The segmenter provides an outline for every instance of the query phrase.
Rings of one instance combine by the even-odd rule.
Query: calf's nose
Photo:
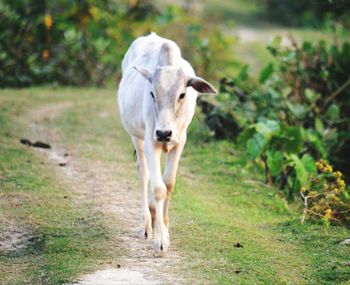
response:
[[[163,131],[161,130],[156,130],[156,134],[157,138],[158,141],[167,142],[171,141],[170,140],[171,134],[172,136],[172,131],[170,130]]]

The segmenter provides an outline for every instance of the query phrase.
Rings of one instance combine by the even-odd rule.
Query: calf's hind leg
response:
[[[134,137],[132,137],[132,141],[137,155],[137,163],[138,165],[142,188],[142,205],[141,212],[142,210],[141,219],[142,219],[140,228],[137,234],[139,238],[143,238],[148,239],[152,238],[152,219],[150,211],[148,204],[148,191],[149,175],[144,152],[144,141],[141,140]]]

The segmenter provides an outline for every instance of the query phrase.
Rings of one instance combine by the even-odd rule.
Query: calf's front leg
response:
[[[164,222],[168,230],[169,230],[169,215],[168,213],[170,200],[171,198],[172,192],[175,186],[176,176],[179,162],[184,146],[186,142],[186,135],[184,135],[180,140],[179,144],[174,147],[168,154],[166,159],[165,168],[163,176],[163,180],[167,188],[167,193],[166,198],[164,204],[164,209],[163,213],[164,217]]]
[[[156,218],[154,226],[154,252],[156,255],[167,251],[170,243],[169,238],[169,234],[166,226],[165,226],[163,218],[164,204],[166,197],[167,190],[166,186],[163,181],[161,174],[160,158],[162,149],[160,145],[154,143],[152,139],[145,139],[145,152],[146,156],[147,164],[149,171],[151,183],[151,189],[152,189],[155,201]]]

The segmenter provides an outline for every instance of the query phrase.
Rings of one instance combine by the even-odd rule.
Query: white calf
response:
[[[169,244],[169,235],[168,231],[169,225],[168,210],[171,194],[174,188],[178,164],[186,139],[186,131],[194,115],[197,95],[197,91],[203,93],[216,93],[215,88],[203,79],[195,76],[193,69],[189,63],[181,57],[180,48],[173,42],[152,33],[150,35],[138,38],[131,45],[122,62],[122,77],[119,87],[118,95],[119,107],[122,121],[125,128],[130,135],[136,152],[142,184],[142,223],[139,238],[152,238],[152,225],[154,230],[154,248],[155,254],[167,251]],[[163,175],[161,173],[160,158],[162,151],[167,153],[165,169]],[[154,199],[150,203],[148,199],[148,186],[149,178]]]

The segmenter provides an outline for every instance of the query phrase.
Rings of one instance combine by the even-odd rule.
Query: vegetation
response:
[[[125,249],[121,248],[115,237],[120,235],[117,219],[113,221],[113,227],[105,221],[101,214],[91,210],[92,206],[88,204],[83,207],[76,207],[75,197],[71,190],[56,175],[54,170],[44,157],[19,143],[20,136],[33,137],[28,127],[26,111],[36,107],[44,99],[52,96],[51,91],[46,92],[44,97],[35,97],[39,90],[25,91],[18,91],[18,96],[13,97],[13,89],[0,92],[0,220],[0,239],[1,243],[12,235],[22,231],[29,240],[23,240],[18,246],[25,245],[17,250],[7,251],[0,251],[0,276],[1,284],[60,284],[69,282],[82,273],[94,270],[101,264],[108,263],[117,264],[120,256]],[[110,252],[110,246],[115,250]]]
[[[200,97],[195,121],[191,125],[171,208],[173,245],[186,253],[186,274],[198,277],[199,283],[242,284],[346,284],[350,283],[349,247],[338,243],[349,237],[350,215],[350,160],[350,78],[349,5],[343,0],[324,1],[320,4],[313,1],[266,0],[262,1],[223,0],[217,1],[205,0],[206,5],[199,13],[193,1],[180,8],[178,1],[166,1],[172,5],[156,5],[154,1],[84,0],[65,1],[31,0],[16,1],[4,0],[0,2],[0,87],[23,87],[49,84],[50,87],[18,90],[0,90],[0,228],[6,228],[8,221],[27,231],[32,237],[25,249],[0,254],[0,280],[8,284],[38,283],[57,284],[71,281],[81,274],[111,263],[115,266],[124,250],[115,237],[121,234],[115,218],[91,211],[92,205],[86,202],[77,205],[70,188],[59,180],[52,167],[43,157],[17,142],[21,136],[31,137],[32,131],[28,126],[28,112],[43,105],[70,104],[71,108],[54,118],[43,122],[44,126],[62,134],[62,144],[76,151],[77,155],[89,163],[108,169],[118,169],[116,179],[132,180],[137,173],[130,162],[132,149],[118,119],[113,91],[92,86],[108,86],[120,77],[120,62],[127,48],[136,37],[154,31],[177,42],[200,76],[220,85],[220,94],[215,97]],[[268,46],[259,39],[239,43],[232,30],[234,26],[252,28],[265,39],[274,34],[285,33],[274,38]],[[58,85],[90,86],[90,88],[63,88]],[[137,195],[138,184],[132,182],[132,191]]]
[[[273,58],[260,72],[259,76],[249,74],[249,66],[244,66],[238,75],[232,79],[226,77],[221,80],[221,93],[216,99],[202,100],[201,105],[206,123],[214,133],[216,139],[228,138],[234,140],[248,151],[250,158],[264,164],[265,182],[270,185],[275,184],[285,193],[290,201],[299,196],[300,187],[306,189],[311,186],[309,176],[316,175],[317,170],[316,161],[322,158],[328,160],[347,177],[350,173],[350,166],[347,158],[349,131],[349,93],[350,79],[347,71],[350,67],[350,45],[348,41],[347,21],[341,17],[338,19],[342,24],[343,37],[333,39],[332,45],[323,41],[316,43],[305,41],[301,43],[290,35],[288,44],[282,44],[282,37],[276,36],[267,48]],[[338,201],[346,216],[349,212],[349,195],[340,195]],[[327,3],[333,8],[328,10],[318,6],[325,14],[335,15],[334,9],[345,3],[335,1],[336,3]],[[280,6],[285,9],[293,5],[314,5],[310,2],[301,1],[295,4],[287,2]],[[310,6],[305,10],[317,18],[317,13]],[[274,3],[279,1],[266,1],[267,8]],[[349,10],[343,6],[342,16]],[[341,222],[348,223],[347,217],[343,217]]]
[[[217,78],[224,73],[217,74],[216,70],[229,71],[234,58],[228,51],[232,41],[216,28],[210,30],[197,19],[189,16],[185,11],[174,6],[170,6],[160,11],[149,1],[96,1],[92,0],[74,1],[59,0],[61,1],[35,0],[16,1],[6,0],[0,3],[0,28],[2,32],[0,36],[0,63],[2,67],[0,74],[0,87],[18,87],[52,83],[64,85],[103,85],[120,77],[120,65],[122,58],[131,42],[137,37],[152,31],[157,32],[166,37],[173,38],[182,46],[185,57],[191,58],[199,73],[205,73],[212,78]],[[213,52],[222,49],[221,53]]]
[[[177,248],[185,253],[186,274],[201,283],[218,284],[272,284],[346,284],[350,279],[348,263],[349,248],[338,244],[350,235],[348,228],[331,226],[326,231],[320,223],[300,223],[301,212],[296,208],[288,205],[277,189],[258,183],[263,177],[260,166],[253,163],[229,141],[203,141],[205,126],[195,117],[188,136],[189,140],[182,158],[176,187],[170,208],[172,249]],[[130,189],[136,196],[140,195],[136,169],[132,162],[132,149],[128,136],[124,133],[116,111],[114,90],[57,88],[31,89],[17,90],[19,96],[13,97],[12,90],[0,91],[1,106],[8,106],[1,117],[9,124],[3,131],[9,135],[2,137],[1,146],[8,154],[7,158],[14,156],[9,150],[15,148],[21,151],[15,162],[2,161],[1,177],[12,177],[10,181],[2,179],[2,201],[13,201],[1,204],[1,212],[7,219],[15,218],[27,225],[31,216],[30,224],[36,231],[37,236],[43,235],[45,240],[34,248],[30,247],[31,254],[24,252],[17,255],[1,255],[1,271],[9,284],[34,283],[40,283],[43,279],[48,285],[72,280],[82,272],[102,267],[111,262],[115,266],[124,249],[118,248],[120,232],[117,218],[95,215],[92,206],[75,200],[69,185],[61,185],[53,175],[53,166],[29,148],[19,144],[18,137],[34,135],[26,127],[28,123],[27,113],[43,105],[71,104],[69,108],[56,118],[44,121],[44,126],[57,131],[62,135],[62,144],[69,149],[74,149],[75,157],[102,168],[114,169],[113,178],[130,181]],[[33,181],[43,185],[39,187],[32,185]],[[98,116],[102,112],[109,115]],[[85,118],[95,118],[89,122]],[[16,177],[9,175],[17,173]]]
[[[281,38],[276,37],[268,48],[275,59],[277,63],[270,63],[261,71],[259,81],[249,78],[246,67],[241,71],[240,76],[232,80],[223,79],[221,89],[222,93],[214,103],[206,102],[202,103],[202,108],[207,115],[206,120],[210,128],[214,130],[217,137],[237,137],[238,143],[246,147],[252,159],[261,159],[265,169],[265,181],[270,185],[275,182],[281,190],[287,189],[287,194],[290,199],[299,192],[300,187],[309,187],[308,174],[316,174],[316,160],[321,158],[328,159],[345,173],[349,174],[349,162],[345,157],[348,152],[350,127],[348,119],[350,102],[349,97],[349,91],[350,79],[346,70],[350,69],[350,45],[346,42],[340,47],[333,45],[327,48],[324,42],[315,45],[305,42],[300,47],[295,41],[293,47],[281,47]],[[348,205],[348,197],[344,196],[342,201]]]
[[[309,175],[308,180],[309,180],[309,184],[308,188],[304,187],[301,188],[301,195],[304,201],[305,208],[304,209],[304,215],[301,222],[304,222],[306,216],[321,218],[328,227],[331,222],[345,222],[349,223],[350,215],[350,205],[349,194],[345,189],[346,185],[342,177],[342,174],[338,171],[333,171],[332,167],[324,160],[320,160],[316,164],[318,170],[318,174]]]

